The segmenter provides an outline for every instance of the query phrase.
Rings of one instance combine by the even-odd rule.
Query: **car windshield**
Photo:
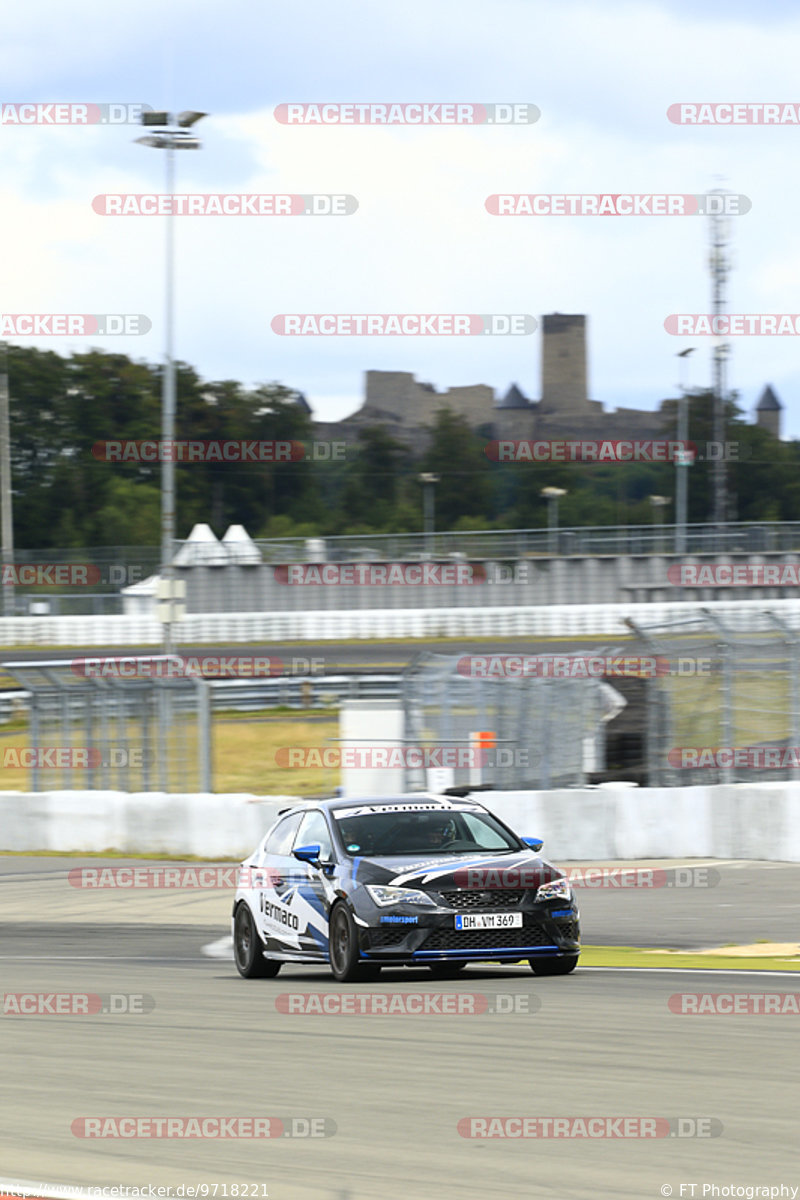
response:
[[[386,812],[345,810],[340,814],[334,813],[346,852],[351,857],[358,855],[383,856],[428,854],[442,852],[459,854],[520,852],[521,844],[488,813],[464,812],[450,810],[406,811],[396,809]]]

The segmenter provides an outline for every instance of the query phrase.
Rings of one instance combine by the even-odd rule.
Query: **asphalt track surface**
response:
[[[139,1187],[188,1184],[260,1186],[247,1193],[277,1200],[474,1200],[525,1197],[656,1197],[689,1185],[750,1186],[800,1185],[796,1130],[798,1104],[797,1015],[677,1015],[668,1008],[668,997],[682,991],[797,993],[799,977],[727,973],[629,972],[580,968],[569,978],[536,978],[527,967],[470,967],[457,981],[436,982],[426,970],[385,971],[377,984],[336,985],[323,968],[285,967],[276,980],[241,981],[229,960],[204,957],[201,947],[227,933],[231,892],[86,890],[69,886],[66,872],[76,865],[106,866],[100,859],[0,859],[0,967],[4,992],[80,992],[151,997],[149,1013],[1,1016],[3,1138],[0,1177],[71,1184]],[[632,941],[701,946],[762,938],[798,940],[797,865],[721,864],[715,888],[581,889],[585,941],[626,944]],[[84,1139],[72,1135],[71,1122],[80,1116],[327,1118],[337,1132],[325,1138],[215,1139]],[[464,1117],[710,1117],[723,1124],[720,1137],[478,1139],[459,1136],[458,1124]],[[479,993],[491,1007],[519,1011],[440,1015],[305,1015],[280,1012],[276,996],[297,993]]]

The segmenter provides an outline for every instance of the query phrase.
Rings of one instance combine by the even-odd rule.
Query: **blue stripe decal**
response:
[[[488,947],[478,950],[450,950],[446,951],[422,950],[412,952],[413,958],[469,957],[481,957],[486,960],[501,956],[516,955],[561,953],[561,948],[557,946],[538,946],[505,947],[494,950]]]

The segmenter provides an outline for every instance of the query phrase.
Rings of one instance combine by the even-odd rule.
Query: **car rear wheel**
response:
[[[427,964],[434,978],[444,979],[456,977],[466,967],[467,963],[463,962],[442,962]]]
[[[545,958],[529,958],[529,963],[534,973],[538,975],[547,976],[565,975],[572,972],[578,964],[579,955],[571,955],[562,957],[549,959]]]
[[[264,946],[258,934],[249,908],[246,903],[242,903],[237,910],[234,923],[234,959],[239,974],[245,978],[273,978],[278,975],[282,964],[278,961],[265,959],[263,955]]]
[[[331,912],[329,924],[329,956],[331,972],[338,982],[351,982],[364,977],[365,969],[359,961],[358,934],[353,917],[349,909],[343,902],[335,904]],[[373,965],[369,964],[366,967],[366,974]]]

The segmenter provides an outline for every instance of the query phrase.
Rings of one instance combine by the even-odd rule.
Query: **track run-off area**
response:
[[[9,1180],[41,1181],[56,1186],[151,1188],[207,1185],[206,1196],[257,1196],[277,1200],[480,1200],[497,1197],[627,1197],[704,1196],[702,1188],[800,1186],[797,1156],[799,973],[767,971],[624,969],[584,966],[563,978],[535,977],[527,966],[470,965],[456,980],[436,980],[426,968],[385,970],[377,982],[338,986],[323,967],[287,966],[275,980],[241,980],[227,948],[232,890],[74,887],[76,867],[176,866],[138,860],[0,855],[0,972],[4,997],[0,1042],[6,1126],[0,1160],[0,1192]],[[643,864],[666,869],[674,887],[584,886],[578,892],[585,944],[695,950],[735,943],[797,942],[799,865],[698,861]],[[681,996],[714,993],[699,1007]]]

